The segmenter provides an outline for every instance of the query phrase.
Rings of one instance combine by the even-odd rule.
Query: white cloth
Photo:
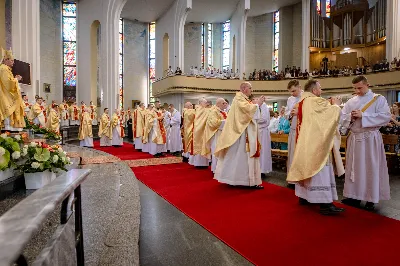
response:
[[[194,166],[197,167],[202,167],[209,166],[209,159],[200,155],[190,155],[189,158],[189,164]]]
[[[121,130],[120,124],[121,126],[121,121],[119,120],[118,124],[114,129],[113,127],[112,134],[112,141],[111,141],[113,146],[122,146],[123,144],[123,137],[122,139],[121,134],[120,130]]]
[[[270,132],[273,133],[277,133],[278,131],[279,121],[279,117],[277,118],[273,117],[270,119],[270,123],[268,127]]]
[[[8,116],[6,119],[5,117],[4,124],[4,130],[11,131],[21,131],[24,129],[22,128],[15,128],[10,125],[10,120]]]
[[[326,166],[323,167],[321,171],[314,176],[309,179],[305,180],[303,184],[301,183],[295,183],[295,195],[306,200],[311,203],[332,203],[333,201],[338,199],[335,180],[335,177],[332,163],[328,162]]]
[[[291,120],[291,125],[288,140],[288,156],[287,167],[287,171],[289,171],[293,159],[295,148],[296,129],[297,123],[297,116],[293,116]],[[296,97],[291,96],[288,98],[287,105],[285,112],[285,118],[289,120],[291,115],[290,114],[293,109],[298,102],[299,102],[301,98],[301,94],[300,96]]]
[[[40,126],[45,127],[45,117],[42,111],[36,118],[34,118],[33,122],[35,125],[39,125]]]
[[[92,125],[98,125],[98,123],[97,119],[93,119],[92,121]]]
[[[153,123],[153,126],[149,134],[149,148],[148,152],[152,155],[159,154],[157,153],[162,153],[167,151],[167,147],[166,144],[157,144],[153,142],[153,138],[154,139],[156,135],[155,128],[158,127],[158,123],[159,123],[157,119],[155,119]]]
[[[212,156],[211,161],[211,169],[214,174],[215,172],[218,160],[216,156],[214,154],[218,140],[222,132],[222,130],[225,124],[225,120],[223,120],[219,128],[212,138],[211,141],[211,152]]]
[[[113,145],[111,143],[111,139],[107,138],[109,137],[103,136],[100,138],[100,146],[102,147],[109,146]]]
[[[253,186],[262,184],[259,157],[251,158],[246,150],[246,129],[236,142],[232,146],[228,148],[224,157],[218,160],[214,178],[215,179],[222,183],[225,183],[230,185]],[[257,124],[260,114],[258,107],[257,110],[253,117],[253,123]]]
[[[175,110],[174,110],[171,115],[170,124],[170,133],[168,141],[169,141],[169,145],[168,145],[170,153],[178,152],[182,151],[182,139],[180,127],[181,121],[181,115],[179,111]]]
[[[83,147],[94,147],[93,140],[93,138],[91,137],[88,137],[84,138],[84,139],[80,141],[80,146]]]
[[[169,138],[170,140],[170,127],[171,113],[168,111],[167,110],[164,114],[164,126],[166,133],[166,148],[168,152],[170,149]]]
[[[182,157],[189,158],[190,157],[190,153],[189,152],[185,153],[183,151],[182,156]]]
[[[70,123],[69,123],[71,126],[76,125],[80,125],[80,121],[78,120],[70,120]]]
[[[260,119],[258,120],[259,134],[259,140],[261,145],[260,158],[260,167],[261,173],[268,173],[272,172],[272,166],[271,143],[271,138],[268,126],[269,126],[270,118],[270,113],[269,109],[265,103],[263,103],[260,107]]]
[[[149,152],[150,148],[150,142],[146,143],[142,143],[142,152]]]
[[[141,149],[143,148],[142,137],[136,137],[138,138],[134,138],[134,141],[135,149]]]
[[[343,195],[346,197],[370,202],[377,203],[381,200],[390,200],[390,193],[389,178],[386,157],[382,137],[379,128],[388,124],[391,118],[390,110],[385,97],[379,96],[377,99],[368,109],[364,111],[361,119],[357,119],[351,127],[351,132],[348,138],[346,152],[345,182]],[[348,128],[351,120],[351,111],[356,110],[360,110],[368,103],[372,100],[375,95],[370,89],[364,96],[355,96],[346,103],[341,112],[341,125]]]

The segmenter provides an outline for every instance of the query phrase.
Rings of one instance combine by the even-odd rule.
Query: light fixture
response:
[[[351,49],[348,47],[346,47],[342,50],[347,51]]]

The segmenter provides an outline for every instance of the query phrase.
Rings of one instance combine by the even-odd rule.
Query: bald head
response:
[[[222,98],[218,98],[216,101],[216,105],[219,109],[224,110],[225,108],[226,101]]]
[[[240,86],[240,91],[248,97],[252,94],[252,87],[251,83],[247,82],[243,82]]]
[[[199,105],[202,107],[206,107],[208,102],[205,98],[201,98],[199,101]]]
[[[186,102],[184,106],[184,107],[188,109],[192,109],[193,108],[193,104],[190,102]]]

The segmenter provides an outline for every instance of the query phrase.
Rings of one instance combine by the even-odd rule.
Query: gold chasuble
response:
[[[100,138],[104,136],[109,137],[107,138],[112,139],[112,129],[110,121],[109,115],[105,113],[103,113],[103,114],[100,121],[99,127],[99,131],[98,135]]]
[[[10,121],[10,126],[16,128],[25,128],[24,111],[25,105],[21,95],[19,86],[18,81],[13,75],[10,67],[6,65],[2,64],[0,66],[0,127],[4,127],[4,120],[9,117]]]
[[[203,149],[204,141],[204,137],[207,120],[207,118],[210,110],[211,109],[199,106],[196,109],[195,117],[194,121],[193,140],[194,149],[193,151],[193,155],[200,155]]]
[[[49,112],[46,123],[46,128],[47,128],[54,131],[59,133],[60,123],[60,117],[59,113],[52,108],[49,111]]]
[[[189,152],[192,156],[194,151],[193,138],[194,123],[196,110],[192,109],[187,109],[184,111],[183,118],[183,147],[184,153],[185,153]]]
[[[246,149],[249,154],[250,158],[259,157],[260,146],[258,140],[258,130],[257,125],[251,120],[259,107],[255,104],[252,104],[246,95],[241,92],[237,92],[230,109],[223,129],[221,135],[218,140],[216,149],[215,154],[217,158],[225,156],[227,149],[233,145],[245,131],[247,127],[247,131],[246,142],[247,142]]]
[[[92,130],[92,120],[89,113],[85,111],[82,112],[80,127],[79,130],[79,140],[83,140],[87,137],[93,137]]]
[[[157,118],[163,117],[163,115],[162,111],[158,111],[154,110],[151,113],[154,118],[152,119],[153,123],[153,129],[155,133],[153,139],[152,138],[153,143],[160,144],[158,145],[166,144],[166,131],[164,125],[163,119],[159,120]],[[155,126],[154,124],[154,120],[157,120]]]
[[[287,180],[293,182],[305,180],[310,178],[320,172],[327,163],[334,144],[334,138],[337,132],[341,108],[336,105],[331,105],[328,100],[316,96],[309,92],[304,92],[300,98],[297,120],[297,135],[296,146],[291,167],[288,174]]]
[[[37,103],[35,103],[31,108],[31,110],[28,119],[31,120],[35,120],[33,119],[38,118],[41,125],[45,125],[46,123],[44,115],[43,116],[39,116],[43,111],[43,109],[41,105]]]
[[[218,130],[221,125],[223,120],[226,120],[227,116],[225,112],[221,111],[217,106],[212,106],[209,111],[204,134],[204,143],[201,155],[210,159],[211,157],[211,140],[212,138]]]
[[[133,128],[134,138],[138,138],[143,136],[144,126],[146,110],[144,108],[143,110],[139,108],[133,112]]]

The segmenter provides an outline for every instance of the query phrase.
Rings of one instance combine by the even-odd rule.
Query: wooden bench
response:
[[[282,143],[288,143],[288,134],[281,134],[271,133],[271,142]],[[271,154],[274,156],[284,157],[288,157],[288,151],[286,150],[275,149],[271,149]]]

